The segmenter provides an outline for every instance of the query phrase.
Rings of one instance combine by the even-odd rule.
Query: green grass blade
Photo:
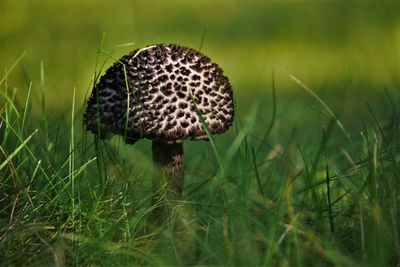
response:
[[[325,165],[326,185],[327,194],[328,208],[328,215],[329,219],[330,227],[331,232],[333,233],[335,232],[334,227],[333,215],[332,210],[331,191],[330,176],[329,172],[328,157],[327,143],[326,130],[327,129],[323,128],[323,141],[324,147]]]
[[[283,72],[287,74],[289,78],[297,84],[318,101],[318,102],[329,114],[335,121],[337,125],[344,135],[348,141],[353,147],[353,148],[357,148],[356,147],[349,134],[345,129],[343,125],[336,115],[324,101],[313,91],[304,83],[298,78],[292,74],[282,69]]]
[[[225,177],[225,170],[224,165],[213,138],[209,130],[206,122],[199,109],[195,101],[194,96],[191,90],[189,91],[192,99],[192,102],[195,107],[196,112],[202,124],[203,128],[206,133],[206,134],[209,139],[210,144],[213,150],[213,151],[218,163],[221,176],[221,177]]]
[[[23,115],[22,120],[21,132],[23,133],[25,128],[26,115],[28,110],[28,107],[30,102],[30,98],[32,86],[32,82],[31,81],[28,88],[28,92],[25,103],[24,111]]]
[[[0,164],[0,170],[2,170],[24,147],[26,147],[27,144],[32,137],[38,132],[38,127],[34,132],[25,139],[12,153],[8,156],[6,160],[1,163],[3,164]]]
[[[25,55],[26,53],[26,51],[24,51],[21,55],[21,56],[17,58],[17,59],[12,65],[6,72],[2,79],[0,81],[0,86],[3,85],[4,81],[6,80],[8,76],[11,72],[17,65]]]
[[[277,111],[277,102],[276,95],[275,80],[275,76],[273,72],[272,77],[272,99],[273,103],[272,108],[272,112],[271,119],[266,132],[263,136],[260,143],[259,147],[256,153],[256,155],[260,155],[259,154],[262,150],[263,146],[268,138],[275,124]]]
[[[7,104],[9,104],[11,110],[16,114],[17,118],[21,117],[20,116],[20,111],[19,113],[18,109],[15,104],[14,97],[10,98],[7,94],[2,91],[0,91],[0,93],[4,98],[6,100]],[[8,117],[8,114],[7,115]]]
[[[72,207],[72,223],[76,222],[75,221],[75,174],[74,176],[75,170],[75,150],[74,129],[74,125],[75,105],[75,86],[73,90],[72,104],[71,119],[70,134],[70,138],[69,159],[69,176],[71,189]]]
[[[255,157],[254,147],[251,148],[252,153],[252,157],[254,166],[255,176],[256,174],[257,183],[259,190],[260,193],[264,198],[265,196],[261,180],[260,179],[260,178],[256,161],[256,155]]]

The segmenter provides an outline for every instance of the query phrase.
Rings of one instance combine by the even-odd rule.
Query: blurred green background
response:
[[[30,80],[33,84],[34,98],[40,90],[40,66],[43,62],[47,111],[53,114],[61,114],[70,109],[73,89],[77,90],[76,102],[82,108],[85,96],[91,88],[98,48],[104,35],[104,48],[119,57],[136,48],[155,43],[175,43],[199,49],[220,65],[231,80],[234,90],[239,114],[244,114],[254,102],[261,101],[261,108],[270,106],[271,78],[274,73],[280,112],[295,120],[304,115],[293,111],[294,106],[311,105],[304,97],[305,92],[289,78],[287,72],[295,75],[319,94],[336,111],[350,114],[364,108],[366,102],[380,104],[384,95],[383,88],[398,89],[400,72],[400,1],[267,1],[180,0],[168,1],[161,0],[133,1],[66,1],[46,0],[26,1],[14,0],[8,1],[0,0],[0,64],[3,72],[26,50],[22,62],[7,80],[9,89],[17,87],[22,104]],[[108,57],[102,53],[100,60],[101,64]],[[108,60],[105,66],[110,66],[113,60]],[[133,45],[117,47],[129,43]]]

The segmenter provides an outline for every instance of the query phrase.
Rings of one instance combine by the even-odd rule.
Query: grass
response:
[[[365,118],[352,124],[353,117],[347,118],[345,113],[334,112],[325,100],[293,74],[287,74],[312,104],[312,109],[302,110],[302,101],[289,102],[279,91],[274,81],[268,86],[271,100],[255,102],[246,112],[237,112],[234,125],[228,134],[217,136],[210,142],[186,142],[185,147],[186,180],[183,200],[176,203],[169,219],[161,226],[154,226],[151,221],[152,165],[149,141],[144,140],[133,146],[125,145],[120,137],[108,141],[98,140],[83,130],[82,119],[84,106],[76,106],[75,89],[71,90],[71,105],[68,123],[46,109],[46,79],[43,64],[40,70],[41,82],[39,88],[28,85],[25,101],[16,100],[17,91],[25,88],[9,88],[9,76],[19,64],[19,58],[1,78],[0,136],[0,266],[77,265],[123,266],[128,265],[178,265],[182,264],[256,266],[391,266],[400,264],[400,185],[398,181],[399,167],[399,99],[391,89],[381,93],[388,96],[385,110],[376,111],[371,104],[365,106]],[[301,124],[293,124],[285,117],[281,107],[294,104],[287,113],[301,113]],[[175,230],[176,220],[186,219],[186,231],[178,237]],[[194,247],[182,246],[181,239],[187,238]]]

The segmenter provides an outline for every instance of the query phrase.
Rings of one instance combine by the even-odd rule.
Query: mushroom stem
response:
[[[180,143],[155,140],[152,143],[152,150],[154,166],[153,185],[154,196],[153,200],[153,204],[159,204],[164,200],[173,200],[180,199],[182,195],[184,179],[183,145],[181,141]]]

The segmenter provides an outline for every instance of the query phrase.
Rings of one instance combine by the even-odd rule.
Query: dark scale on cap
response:
[[[94,88],[88,102],[84,117],[85,124],[87,129],[103,138],[115,134],[123,136],[126,142],[133,143],[139,139],[144,138],[181,142],[185,139],[208,139],[196,110],[200,110],[211,134],[217,134],[225,132],[232,124],[234,114],[232,92],[228,78],[224,76],[222,69],[206,56],[192,49],[172,44],[168,45],[160,44],[133,51],[128,55],[124,56],[106,71]],[[123,63],[126,70],[126,77],[124,72]]]

